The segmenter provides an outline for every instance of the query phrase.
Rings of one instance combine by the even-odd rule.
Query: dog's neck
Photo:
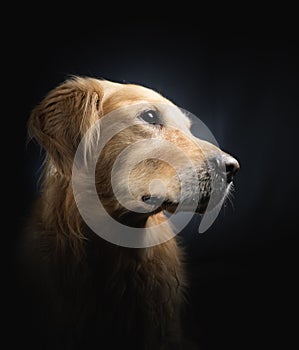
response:
[[[129,252],[129,256],[137,260],[145,260],[153,258],[159,249],[159,245],[167,245],[172,246],[172,249],[177,246],[177,243],[172,229],[163,212],[159,212],[146,218],[139,218],[133,215],[126,215],[126,221],[123,220],[119,223],[123,225],[124,229],[122,231],[120,226],[118,226],[117,221],[113,221],[111,226],[111,220],[105,221],[106,217],[101,221],[101,226],[104,232],[100,231],[96,234],[88,228],[87,230],[92,237],[99,236],[100,240],[105,239],[109,242],[110,247],[107,249],[117,250],[125,255]],[[108,232],[108,236],[105,236],[105,232]]]
[[[103,289],[102,280],[104,279],[117,304],[123,302],[123,291],[127,292],[134,291],[132,295],[128,293],[128,299],[132,306],[127,306],[130,312],[138,305],[144,311],[151,322],[161,322],[165,325],[176,315],[183,299],[186,282],[184,263],[184,253],[173,234],[170,226],[167,222],[163,212],[148,217],[144,224],[144,229],[157,226],[155,234],[163,238],[164,243],[144,248],[128,248],[108,242],[90,230],[83,221],[79,213],[74,200],[71,185],[59,178],[54,179],[46,179],[43,193],[36,204],[36,210],[31,217],[33,221],[30,227],[33,241],[29,246],[35,250],[30,256],[36,254],[36,244],[38,244],[41,252],[45,251],[49,253],[46,260],[43,253],[40,257],[46,266],[49,261],[54,267],[55,274],[64,282],[65,276],[69,276],[69,271],[74,271],[72,277],[84,286],[86,278],[95,278],[96,282],[102,273],[102,278],[99,282],[99,290]],[[136,302],[136,295],[142,295],[141,299]],[[104,221],[101,226],[106,229]],[[32,264],[37,265],[34,258]],[[42,264],[38,261],[42,270]]]

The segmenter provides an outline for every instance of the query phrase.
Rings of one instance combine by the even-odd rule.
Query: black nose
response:
[[[226,155],[224,160],[225,164],[226,174],[227,183],[231,183],[233,180],[233,178],[238,170],[239,170],[240,166],[237,160],[231,156]]]

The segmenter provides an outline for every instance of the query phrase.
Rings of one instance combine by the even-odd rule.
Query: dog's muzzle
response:
[[[183,192],[178,200],[170,200],[170,199],[148,194],[141,197],[142,201],[147,204],[154,207],[153,214],[161,210],[165,210],[171,213],[178,211],[193,211],[202,214],[208,209],[212,209],[224,200],[229,193],[234,177],[239,169],[240,167],[238,161],[231,156],[226,154],[206,160],[205,165],[199,169],[197,173],[198,178],[197,182],[188,180],[187,191]]]

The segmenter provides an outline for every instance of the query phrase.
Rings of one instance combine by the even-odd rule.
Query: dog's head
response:
[[[129,214],[135,213],[141,217],[152,215],[163,210],[174,212],[177,208],[188,211],[191,206],[197,213],[203,213],[207,207],[213,191],[217,202],[221,202],[229,191],[234,176],[239,167],[238,161],[211,143],[197,138],[190,131],[191,123],[186,114],[172,102],[153,90],[135,84],[122,84],[90,78],[76,77],[68,80],[50,92],[45,98],[33,111],[29,121],[29,133],[45,148],[51,176],[63,177],[69,182],[71,178],[73,162],[78,146],[90,128],[100,120],[100,135],[97,141],[105,140],[96,164],[95,179],[97,192],[107,211],[114,217],[125,217]],[[91,142],[95,142],[92,138],[84,138]],[[87,146],[90,152],[92,147]]]

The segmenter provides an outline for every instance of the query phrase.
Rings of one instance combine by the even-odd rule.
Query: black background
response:
[[[203,235],[197,234],[198,220],[194,219],[182,235],[187,252],[190,280],[188,316],[192,321],[189,328],[190,334],[201,350],[228,349],[267,349],[277,345],[284,349],[290,349],[294,346],[297,312],[296,308],[297,298],[296,286],[298,278],[297,267],[297,187],[298,155],[296,150],[298,107],[298,42],[290,33],[276,35],[253,35],[235,32],[211,34],[197,31],[197,22],[177,26],[177,21],[169,22],[140,19],[121,21],[116,25],[85,24],[84,29],[76,27],[76,21],[68,27],[54,21],[43,25],[31,21],[31,30],[20,27],[6,52],[9,61],[5,67],[12,83],[9,89],[12,100],[8,118],[12,123],[14,132],[7,135],[6,150],[11,161],[10,171],[6,175],[12,182],[7,210],[14,214],[8,239],[9,248],[13,248],[36,191],[37,174],[40,163],[39,150],[30,143],[26,148],[26,123],[32,108],[44,97],[47,92],[72,74],[104,78],[115,81],[142,84],[160,92],[180,106],[200,117],[213,133],[221,148],[235,156],[242,166],[236,178],[233,205],[228,204],[221,212],[213,226]],[[10,266],[6,263],[3,267],[8,274],[8,301],[8,320],[11,341],[17,339],[23,325],[14,321],[20,318],[15,301],[21,291],[15,290]]]

